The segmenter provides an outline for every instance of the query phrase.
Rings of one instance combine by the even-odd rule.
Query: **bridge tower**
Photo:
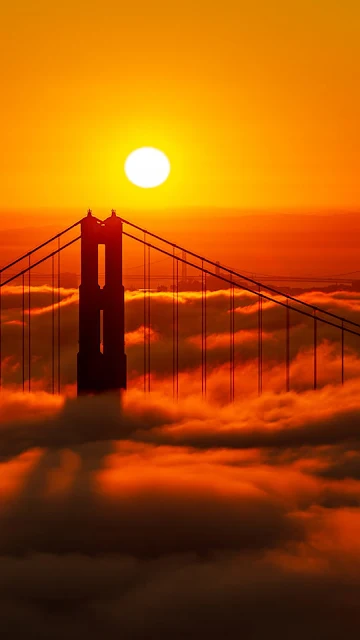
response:
[[[126,366],[124,312],[124,288],[122,278],[122,221],[113,210],[111,217],[102,222],[92,215],[89,209],[87,217],[81,221],[81,282],[79,288],[79,350],[77,358],[77,383],[78,395],[91,394],[126,389]],[[98,280],[98,244],[105,244],[105,286],[101,289]]]

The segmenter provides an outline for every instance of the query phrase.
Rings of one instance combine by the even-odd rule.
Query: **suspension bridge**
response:
[[[97,219],[90,210],[85,217],[45,241],[0,269],[0,389],[15,388],[30,392],[42,386],[52,393],[65,393],[75,375],[78,395],[126,389],[136,377],[145,392],[150,392],[158,373],[159,353],[153,339],[154,333],[152,270],[154,255],[168,261],[168,305],[170,312],[167,318],[169,341],[166,350],[173,397],[179,398],[179,377],[181,369],[181,348],[182,322],[188,322],[188,318],[182,318],[180,282],[186,269],[191,269],[199,283],[199,362],[196,368],[202,395],[206,397],[209,372],[214,365],[209,355],[209,335],[214,309],[209,309],[210,285],[215,279],[224,294],[222,301],[227,324],[227,357],[222,363],[228,373],[229,400],[234,401],[241,389],[237,374],[243,361],[237,338],[243,329],[238,305],[240,291],[252,297],[256,306],[256,343],[254,387],[259,395],[264,391],[264,368],[267,362],[264,347],[264,307],[278,310],[277,324],[281,326],[281,351],[284,375],[284,391],[289,392],[296,384],[296,372],[292,370],[293,332],[300,322],[305,322],[311,334],[311,388],[318,389],[321,375],[318,353],[321,342],[320,330],[324,330],[325,339],[331,329],[331,341],[337,345],[340,364],[336,383],[345,384],[347,359],[359,351],[360,323],[279,290],[265,281],[260,281],[175,243],[116,215],[115,211],[104,221]],[[127,303],[123,278],[123,260],[126,255],[124,241],[131,253],[136,245],[142,260],[141,282],[138,287],[138,315],[136,324],[141,330],[141,343],[138,347],[136,368],[129,360],[127,349]],[[63,255],[80,245],[80,284],[77,291],[72,292],[71,305],[76,308],[77,326],[63,319],[65,302],[62,275]],[[99,247],[105,247],[103,287],[100,282]],[[47,286],[37,286],[36,271],[46,269]],[[11,295],[16,297],[16,314],[9,314]],[[39,292],[46,297],[46,304],[39,308],[36,298]],[[43,325],[34,333],[34,322],[43,313]]]

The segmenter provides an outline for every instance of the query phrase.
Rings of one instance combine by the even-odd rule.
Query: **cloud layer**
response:
[[[240,620],[245,637],[262,638],[266,632],[283,639],[293,637],[339,638],[355,629],[360,588],[359,571],[360,495],[359,399],[360,380],[355,379],[342,387],[326,387],[316,393],[270,394],[229,405],[192,396],[174,405],[165,395],[128,392],[120,406],[118,398],[108,397],[65,401],[41,392],[30,394],[3,394],[0,457],[0,576],[1,612],[5,637],[76,637],[84,633],[90,638],[121,635],[126,638],[238,637]]]
[[[127,342],[131,385],[121,402],[114,397],[76,399],[48,394],[45,381],[51,371],[46,341],[51,335],[51,314],[48,308],[48,291],[33,290],[32,341],[37,355],[32,362],[32,394],[21,392],[21,370],[17,350],[22,330],[19,292],[14,287],[3,299],[8,322],[2,368],[7,383],[0,395],[0,609],[4,638],[108,638],[238,638],[240,631],[245,638],[276,637],[280,639],[311,637],[334,640],[356,632],[360,591],[359,568],[360,512],[360,364],[355,340],[346,344],[346,385],[339,385],[341,369],[339,344],[330,330],[318,337],[319,391],[312,391],[312,327],[292,318],[291,379],[294,391],[284,394],[285,376],[281,347],[284,343],[283,314],[271,305],[264,306],[264,394],[257,397],[257,307],[251,297],[241,292],[236,299],[236,402],[229,404],[228,292],[213,292],[208,295],[208,372],[206,401],[201,395],[201,301],[196,291],[180,295],[179,402],[172,402],[172,296],[164,292],[152,296],[152,353],[158,372],[152,379],[152,394],[142,394],[142,296],[135,292],[127,295]],[[76,292],[62,291],[61,326],[66,345],[62,354],[62,383],[71,391],[75,378],[74,359],[77,337]],[[356,295],[337,291],[333,294],[310,294],[307,300],[355,317],[359,301]]]
[[[57,339],[53,340],[53,328],[57,336],[58,308],[52,315],[51,290],[48,286],[33,286],[31,293],[31,381],[33,389],[51,390],[53,373],[57,371]],[[4,320],[3,333],[2,372],[3,382],[8,386],[22,387],[23,368],[26,383],[29,370],[28,354],[29,314],[27,308],[22,315],[22,286],[5,286],[1,295]],[[258,392],[258,297],[245,291],[235,291],[235,379],[236,395],[243,397]],[[179,355],[180,389],[183,396],[201,388],[201,292],[191,291],[179,293]],[[152,387],[156,390],[167,388],[172,395],[173,352],[173,295],[168,292],[152,292],[151,297],[151,341]],[[211,377],[219,378],[216,372],[223,371],[224,402],[229,398],[230,319],[229,308],[229,291],[208,291],[207,298],[207,372],[211,386]],[[264,301],[262,309],[262,338],[263,390],[283,392],[286,384],[285,362],[286,356],[286,313],[284,308]],[[291,388],[299,391],[313,386],[313,321],[292,311],[290,315],[290,376]],[[61,387],[74,385],[76,377],[76,355],[78,347],[78,295],[76,289],[60,289]],[[142,387],[144,354],[143,349],[143,294],[137,290],[126,292],[126,344],[130,387]],[[321,386],[341,381],[341,331],[318,323],[317,384]],[[302,294],[303,300],[356,321],[360,300],[358,292],[336,291],[331,293],[315,292]],[[348,380],[359,375],[360,338],[345,333],[345,375]],[[54,371],[52,367],[52,352],[56,361]],[[218,378],[213,386],[220,387]],[[23,340],[25,357],[22,356]]]

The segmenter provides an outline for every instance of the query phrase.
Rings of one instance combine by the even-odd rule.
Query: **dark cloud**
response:
[[[59,413],[40,419],[33,414],[31,419],[7,420],[0,424],[0,460],[5,460],[18,455],[29,449],[38,448],[61,449],[93,442],[107,442],[118,439],[127,439],[139,430],[143,431],[168,423],[173,419],[169,412],[164,411],[159,405],[147,410],[140,407],[138,411],[133,412],[127,411],[123,408],[120,398],[110,394],[91,398],[67,399]]]
[[[354,635],[358,623],[359,577],[360,484],[358,480],[359,438],[359,381],[355,380],[342,387],[327,387],[314,394],[269,394],[232,405],[216,404],[211,395],[205,404],[196,395],[174,405],[163,395],[128,392],[121,404],[113,396],[69,400],[61,406],[60,400],[45,394],[2,396],[0,446],[0,610],[3,638],[15,638],[113,638],[239,638],[239,634],[257,640],[264,637],[331,640]]]
[[[139,470],[139,478],[131,467],[127,473],[120,470],[104,486],[97,477],[102,460],[110,448],[98,447],[97,469],[87,467],[87,460],[81,455],[81,469],[70,478],[69,493],[51,491],[50,479],[56,468],[56,457],[45,455],[30,476],[17,499],[0,517],[0,550],[2,554],[25,554],[28,550],[55,553],[83,553],[93,555],[101,553],[124,553],[142,557],[153,557],[182,552],[194,552],[202,558],[217,550],[273,548],[286,540],[300,539],[302,530],[301,523],[291,520],[283,506],[271,500],[267,494],[257,491],[250,486],[244,488],[223,479],[192,479],[180,469],[178,479],[171,473],[155,473],[155,469]],[[92,457],[91,466],[97,461]]]
[[[287,425],[277,429],[265,429],[262,420],[252,426],[244,426],[238,427],[235,423],[220,429],[214,428],[212,421],[208,420],[209,430],[204,429],[204,425],[195,421],[186,429],[176,428],[156,429],[149,433],[140,433],[137,437],[142,438],[146,441],[162,444],[172,444],[206,449],[211,448],[288,448],[308,446],[320,446],[328,444],[336,444],[348,441],[350,446],[360,441],[360,417],[359,410],[349,410],[326,419],[320,419],[294,426]]]
[[[25,558],[0,560],[0,580],[2,632],[6,638],[28,637],[42,640],[50,637],[56,639],[86,637],[91,640],[99,637],[132,639],[169,638],[238,638],[240,632],[244,637],[259,640],[265,637],[300,640],[305,637],[332,640],[353,635],[357,627],[360,586],[358,575],[347,575],[343,567],[330,567],[325,575],[315,570],[297,572],[268,564],[259,557],[226,555],[200,562],[191,556],[176,556],[148,562],[115,555],[93,558],[76,555],[61,557],[46,555],[35,555]]]
[[[329,386],[317,392],[278,394],[268,394],[261,397],[222,406],[210,401],[206,404],[195,394],[192,401],[175,405],[164,395],[154,395],[147,398],[138,392],[129,392],[122,401],[114,395],[80,399],[68,399],[59,413],[39,421],[34,414],[31,420],[4,420],[0,427],[0,460],[15,456],[31,448],[65,448],[92,442],[119,440],[130,440],[158,445],[189,447],[201,450],[214,449],[267,449],[275,452],[328,445],[338,445],[346,443],[348,447],[357,447],[359,440],[360,407],[356,397],[360,385],[356,380],[342,388]]]

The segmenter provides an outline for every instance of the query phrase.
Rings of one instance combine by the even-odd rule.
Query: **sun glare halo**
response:
[[[125,164],[125,173],[130,182],[139,187],[144,188],[153,188],[158,186],[165,182],[169,175],[170,171],[170,163],[166,155],[158,149],[150,147],[145,147],[134,150],[127,158]]]

